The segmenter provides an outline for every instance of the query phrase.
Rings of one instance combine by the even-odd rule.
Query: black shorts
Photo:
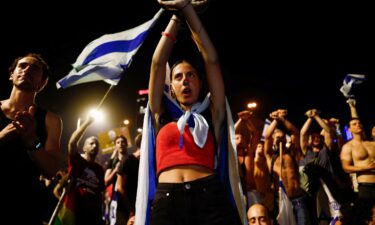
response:
[[[358,183],[358,198],[363,199],[375,199],[375,183]]]
[[[215,175],[212,175],[207,177],[184,183],[158,183],[156,193],[151,208],[150,225],[233,225],[238,224],[237,215],[229,199],[229,195],[224,189],[223,185]]]

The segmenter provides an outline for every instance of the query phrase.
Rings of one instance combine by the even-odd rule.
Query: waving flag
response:
[[[93,41],[86,46],[73,65],[73,68],[68,75],[59,80],[56,84],[58,88],[66,88],[75,85],[88,82],[98,81],[102,80],[112,85],[117,85],[117,84],[121,78],[121,73],[129,67],[133,57],[147,36],[149,32],[163,11],[161,8],[152,19],[134,28],[114,34],[107,34]]]
[[[340,90],[346,98],[353,98],[354,96],[352,93],[352,88],[353,84],[358,84],[362,83],[365,79],[365,75],[359,74],[347,74],[345,78],[344,79],[342,87],[341,86]]]
[[[75,198],[73,194],[74,193],[70,191],[71,187],[71,180],[69,179],[66,184],[63,190],[62,194],[51,218],[48,224],[49,225],[74,225],[75,223]]]

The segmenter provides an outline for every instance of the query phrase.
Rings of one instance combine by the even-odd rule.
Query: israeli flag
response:
[[[344,79],[342,87],[341,86],[340,90],[346,98],[354,98],[354,96],[352,93],[352,88],[353,84],[358,84],[362,83],[365,79],[365,75],[359,74],[347,74],[345,78]]]
[[[262,133],[261,137],[261,141],[264,141],[265,139],[265,134],[267,130],[271,123],[272,122],[268,119],[266,119],[265,122]]]
[[[68,75],[59,80],[56,84],[58,88],[66,88],[78,84],[102,80],[112,85],[116,85],[120,81],[122,72],[127,69],[130,65],[133,57],[142,44],[151,29],[164,10],[160,9],[152,19],[134,28],[117,33],[104,35],[88,44],[84,49],[77,59]]]

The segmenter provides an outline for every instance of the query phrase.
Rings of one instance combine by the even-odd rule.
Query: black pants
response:
[[[358,198],[363,199],[375,199],[375,183],[359,183],[358,186]]]
[[[156,192],[155,197],[152,203],[151,210],[150,225],[233,225],[238,224],[237,214],[229,200],[229,196],[224,189],[222,184],[215,175],[212,175],[204,178],[189,182],[181,183],[159,183]]]

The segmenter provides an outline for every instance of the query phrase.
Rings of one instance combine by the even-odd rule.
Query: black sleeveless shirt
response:
[[[39,179],[41,171],[29,156],[24,144],[20,137],[17,137],[13,139],[0,144],[0,155],[1,159],[0,166],[0,175],[2,190],[2,194],[4,197],[2,201],[3,208],[2,212],[7,219],[13,224],[41,224],[42,204],[42,195],[41,183]],[[45,123],[45,119],[47,111],[38,107],[35,114],[37,135],[42,143],[45,143],[47,136],[47,132]],[[0,110],[0,130],[3,130],[12,120],[6,117],[2,110]]]

